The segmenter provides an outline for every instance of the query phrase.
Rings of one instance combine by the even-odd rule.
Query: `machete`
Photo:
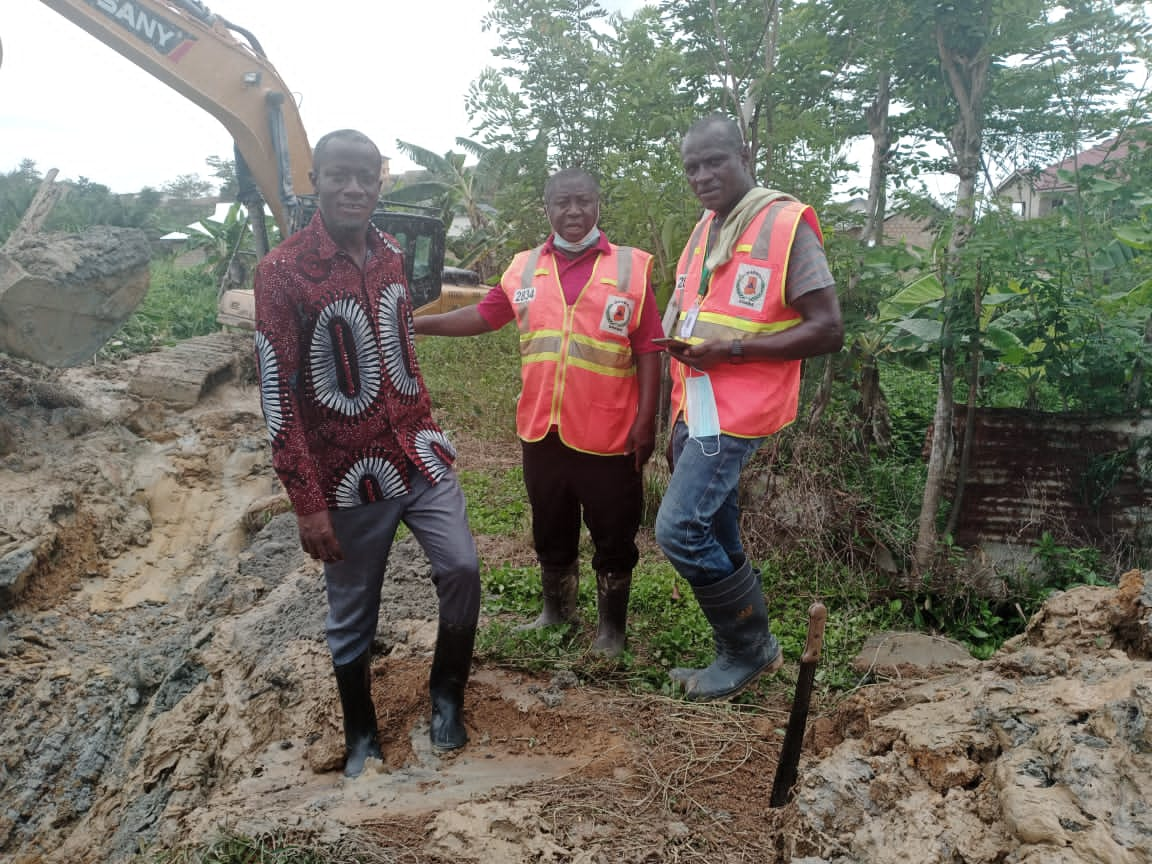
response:
[[[810,606],[807,638],[800,664],[795,694],[771,792],[770,807],[777,808],[787,804],[795,781],[804,737],[815,673],[822,649],[827,613],[826,607],[819,601]]]

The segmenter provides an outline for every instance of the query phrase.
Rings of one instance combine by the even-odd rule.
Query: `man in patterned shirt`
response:
[[[670,416],[675,420],[667,457],[673,472],[656,520],[656,540],[679,574],[685,578],[713,629],[716,659],[704,669],[676,668],[669,671],[672,681],[684,687],[686,698],[699,702],[731,697],[783,662],[780,646],[771,632],[759,572],[746,557],[739,535],[738,485],[741,469],[768,437],[793,422],[797,413],[802,359],[840,350],[844,332],[834,282],[824,254],[818,221],[812,208],[783,193],[758,187],[751,173],[750,152],[734,119],[712,114],[692,126],[682,142],[681,155],[687,182],[706,211],[680,257],[674,294],[665,319],[671,335],[683,341],[669,346],[673,382]]]
[[[432,745],[440,751],[461,748],[468,740],[462,720],[463,695],[470,669],[480,602],[479,558],[466,519],[464,497],[452,464],[456,453],[431,416],[431,403],[415,358],[411,300],[405,281],[401,248],[369,222],[380,193],[382,158],[374,143],[358,131],[341,130],[322,137],[315,147],[311,175],[320,208],[307,227],[288,238],[261,261],[255,277],[256,341],[262,405],[271,441],[274,467],[294,506],[303,551],[323,564],[328,602],[326,634],[342,704],[347,752],[345,776],[359,776],[368,758],[381,758],[371,687],[371,653],[387,560],[399,522],[407,525],[428,557],[439,602],[439,629],[430,677]]]

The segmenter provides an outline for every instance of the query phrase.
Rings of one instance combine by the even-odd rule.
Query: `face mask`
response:
[[[710,378],[706,373],[686,377],[685,388],[688,427],[690,437],[699,442],[705,455],[716,455],[719,451],[719,441],[720,429],[718,411]]]
[[[553,245],[557,248],[567,252],[576,253],[580,253],[592,247],[598,242],[601,233],[599,227],[594,225],[593,227],[581,240],[574,243],[566,240],[557,233],[553,233]]]

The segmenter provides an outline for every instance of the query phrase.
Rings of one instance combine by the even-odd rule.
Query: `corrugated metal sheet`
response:
[[[1030,546],[1047,530],[1059,539],[1076,538],[1106,546],[1152,535],[1152,415],[1107,418],[1006,409],[978,409],[969,473],[955,539],[960,546],[1003,544],[1016,547]],[[957,405],[955,429],[958,462],[966,407]]]

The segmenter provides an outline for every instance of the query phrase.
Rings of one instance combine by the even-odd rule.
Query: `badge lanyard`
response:
[[[691,337],[699,314],[702,301],[708,291],[712,270],[705,265],[702,269],[700,283],[695,301],[692,306],[685,314],[684,320],[680,323],[679,338],[686,339]],[[707,235],[705,239],[704,252],[706,260],[710,243],[713,224],[710,221]]]

